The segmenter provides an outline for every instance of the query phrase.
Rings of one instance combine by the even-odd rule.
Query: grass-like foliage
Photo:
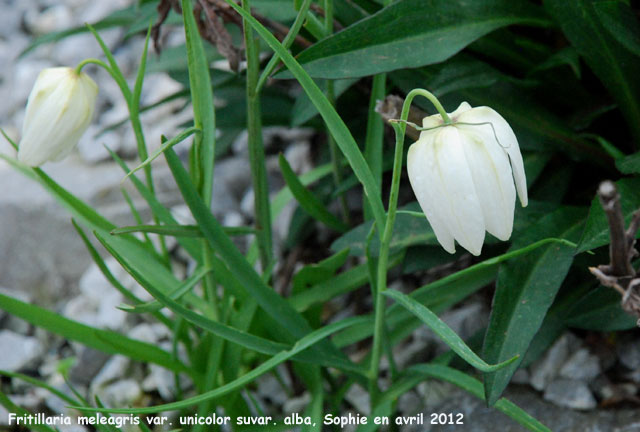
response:
[[[310,399],[301,415],[313,419],[300,430],[326,430],[324,414],[342,415],[351,408],[344,397],[354,385],[368,393],[370,416],[397,416],[399,397],[426,381],[445,380],[475,396],[532,431],[549,429],[502,395],[516,370],[533,362],[566,328],[612,331],[633,328],[635,319],[620,308],[620,297],[602,289],[586,267],[605,263],[610,228],[594,193],[600,180],[617,180],[626,221],[640,205],[639,155],[640,123],[640,47],[634,13],[626,2],[495,0],[469,1],[449,0],[351,0],[231,1],[149,0],[87,26],[40,37],[26,50],[89,30],[104,50],[89,62],[105,68],[117,84],[127,105],[139,155],[131,167],[113,152],[113,162],[122,168],[123,181],[132,183],[153,219],[144,222],[127,194],[135,225],[117,226],[53,180],[43,169],[26,166],[9,154],[0,158],[48,191],[71,214],[75,228],[104,277],[127,299],[120,309],[166,326],[174,337],[171,351],[110,331],[90,327],[43,308],[0,294],[0,309],[64,339],[172,371],[180,391],[172,401],[151,400],[147,406],[104,406],[90,395],[71,396],[31,376],[0,371],[4,375],[47,390],[85,415],[133,414],[142,416],[176,410],[182,415],[223,413],[231,418],[261,414],[252,397],[257,379],[285,365]],[[513,233],[508,243],[487,236],[482,254],[470,260],[444,252],[411,193],[404,171],[407,141],[418,138],[406,121],[420,122],[419,112],[435,113],[431,99],[439,110],[452,111],[463,101],[497,110],[513,128],[523,154],[530,206],[516,209]],[[255,213],[252,227],[224,227],[211,211],[215,166],[242,130],[247,130]],[[304,125],[317,130],[316,167],[299,176],[282,154],[278,160],[285,187],[270,195],[262,127]],[[193,123],[153,147],[158,149],[149,155],[140,113],[179,98],[193,106]],[[488,327],[478,327],[476,337],[466,341],[438,317],[480,291],[493,297]],[[132,88],[99,33],[109,27],[126,27],[129,37],[147,36]],[[427,326],[451,351],[426,363],[397,366],[393,356],[419,326]],[[153,166],[165,163],[195,223],[180,225],[156,193]],[[170,9],[169,22],[184,27],[185,44],[156,55],[148,53],[157,6]],[[150,107],[140,103],[144,79],[149,73],[167,73],[184,85],[183,90]],[[220,38],[242,45],[246,60],[240,72],[221,71],[211,65],[234,51],[203,36],[215,30]],[[283,291],[280,270],[292,249],[313,248],[317,261],[298,266]],[[105,264],[104,250],[154,298],[150,302],[139,299]],[[286,244],[275,247],[273,227],[287,203],[298,202]],[[185,277],[173,273],[166,238],[173,237],[193,264]],[[358,315],[337,319],[329,303],[359,301]],[[418,281],[441,265],[451,270],[422,286]],[[379,102],[390,94],[406,98],[394,111]],[[192,143],[186,165],[173,148],[184,141]],[[13,413],[27,413],[1,392],[0,403]],[[221,5],[237,19],[212,24]],[[234,236],[246,236],[250,245],[244,252],[234,241]],[[284,430],[278,417],[260,430]],[[372,420],[357,430],[376,430]]]

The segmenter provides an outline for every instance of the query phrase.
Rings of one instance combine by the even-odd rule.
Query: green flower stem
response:
[[[392,125],[396,133],[396,143],[388,213],[382,234],[378,259],[374,316],[374,329],[372,353],[369,374],[369,390],[371,406],[375,408],[378,391],[377,381],[379,373],[380,361],[385,331],[384,317],[385,313],[385,299],[382,294],[387,289],[387,265],[389,254],[389,249],[396,215],[397,203],[402,166],[403,148],[405,131],[402,124],[394,123]]]
[[[411,104],[414,98],[419,95],[425,97],[432,102],[443,118],[445,124],[450,124],[451,120],[437,98],[431,93],[423,89],[414,89],[406,96],[399,121],[390,122],[395,131],[396,141],[392,178],[387,217],[381,237],[377,271],[375,295],[374,324],[373,344],[371,354],[371,359],[369,373],[369,391],[372,410],[376,405],[376,401],[379,390],[377,383],[379,373],[380,361],[385,333],[385,299],[383,294],[387,287],[387,264],[391,239],[397,211],[397,205],[402,167],[403,150],[407,121]]]
[[[140,119],[139,103],[140,91],[138,90],[133,94],[128,86],[124,77],[119,69],[113,67],[98,59],[91,58],[81,61],[75,68],[76,73],[79,75],[83,67],[89,64],[94,64],[101,67],[109,73],[119,87],[124,98],[127,104],[130,120],[136,141],[140,160],[144,161],[148,159],[148,154]],[[151,169],[151,165],[144,166],[145,179],[147,186],[151,193],[155,196],[155,191]],[[168,252],[164,238],[160,235],[160,247],[162,256],[168,261]],[[89,27],[92,32],[104,50],[108,49],[97,33],[93,28]],[[141,67],[144,67],[147,45],[148,47],[148,34],[145,46],[145,51]],[[154,221],[158,223],[154,214]],[[110,63],[115,66],[114,60]]]
[[[257,237],[262,269],[266,269],[270,264],[273,258],[273,253],[270,206],[262,133],[260,95],[257,89],[259,74],[258,41],[249,23],[243,20],[247,65],[246,89],[247,99],[247,125],[249,153],[254,194],[255,216],[255,224],[258,231]],[[242,8],[250,14],[250,0],[242,0]]]

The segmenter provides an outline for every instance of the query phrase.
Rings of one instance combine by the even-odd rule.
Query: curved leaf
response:
[[[585,59],[587,63],[607,88],[620,107],[636,140],[640,139],[640,82],[637,78],[637,72],[640,68],[640,58],[634,55],[605,29],[606,22],[602,22],[600,16],[595,12],[600,4],[612,3],[608,1],[578,0],[569,1],[563,0],[544,0],[544,6],[556,20],[571,43]]]
[[[477,39],[492,31],[505,26],[516,24],[545,25],[549,22],[539,9],[528,2],[519,0],[493,0],[478,2],[459,0],[406,0],[396,2],[375,14],[316,44],[300,54],[299,61],[311,76],[333,79],[366,76],[398,69],[416,67],[441,62],[452,56]]]

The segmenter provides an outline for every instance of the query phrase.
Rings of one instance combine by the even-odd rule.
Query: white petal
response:
[[[90,123],[94,108],[98,90],[96,84],[85,74],[77,75],[72,68],[53,68],[44,70],[39,76],[29,97],[18,155],[19,160],[31,166],[37,166],[49,160],[59,160],[68,154],[73,148]]]
[[[480,254],[485,233],[485,227],[481,207],[476,193],[457,129],[450,126],[433,130],[433,144],[425,146],[423,167],[425,183],[435,207],[433,211],[438,213],[442,222],[448,227],[448,231],[460,245],[476,256]]]
[[[463,113],[472,109],[471,105],[467,102],[463,101],[458,107],[456,110],[449,114],[453,121],[457,118]]]
[[[511,236],[516,194],[511,169],[507,155],[499,146],[495,145],[495,139],[488,143],[483,142],[484,136],[476,133],[477,126],[471,126],[457,125],[473,179],[475,189],[479,198],[487,231],[501,240],[507,240]]]
[[[476,107],[463,113],[458,117],[457,121],[471,123],[491,123],[486,125],[478,126],[479,131],[485,138],[485,142],[495,142],[496,135],[499,141],[498,145],[502,147],[508,154],[511,164],[516,189],[521,203],[524,208],[528,202],[525,171],[522,158],[516,136],[511,128],[504,118],[494,110],[488,107],[484,106],[482,107]]]
[[[432,192],[432,186],[426,177],[427,153],[427,147],[433,145],[433,139],[436,133],[432,132],[421,134],[420,139],[409,147],[407,158],[407,169],[408,175],[413,191],[435,234],[438,241],[447,252],[451,253],[455,253],[455,248],[454,239],[449,230],[448,226],[442,218],[436,198]]]

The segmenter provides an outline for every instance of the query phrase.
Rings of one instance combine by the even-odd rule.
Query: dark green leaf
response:
[[[628,174],[640,174],[640,152],[635,153],[616,160],[616,166],[621,173]]]
[[[555,297],[572,263],[575,248],[564,244],[552,244],[518,258],[502,264],[499,272],[491,317],[484,343],[484,357],[487,362],[496,363],[520,354],[520,360],[502,370],[485,375],[485,393],[489,404],[493,405],[498,399],[521,361]],[[545,237],[556,237],[575,240],[579,234],[585,211],[580,208],[565,207],[547,215],[514,240],[513,249],[527,245]]]
[[[486,372],[495,371],[505,367],[509,364],[517,360],[517,356],[513,357],[495,365],[488,364],[475,354],[454,331],[441,320],[430,310],[410,297],[398,291],[389,289],[383,292],[384,295],[393,299],[413,314],[437,334],[440,339],[445,342],[448,346],[468,363],[476,369]]]
[[[625,116],[630,129],[637,140],[640,139],[640,82],[637,78],[637,72],[640,68],[640,57],[634,55],[621,44],[605,29],[596,10],[598,5],[611,4],[609,0],[575,0],[571,1],[561,0],[545,0],[544,5],[560,26],[571,43],[584,58],[590,67],[608,89]]]
[[[515,0],[490,0],[479,2],[468,2],[461,0],[407,0],[394,3],[375,14],[316,44],[299,55],[300,62],[311,76],[333,79],[365,76],[405,68],[411,68],[443,61],[454,55],[473,41],[498,28],[515,24],[545,25],[549,22],[539,8],[525,1]]]
[[[628,4],[623,1],[615,0],[594,2],[593,5],[597,15],[600,19],[602,24],[616,40],[637,56],[640,56],[640,25],[636,17],[636,13]]]
[[[605,332],[631,329],[636,327],[638,318],[624,311],[621,307],[621,295],[611,288],[601,286],[590,292],[577,302],[566,319],[566,324],[572,327]]]
[[[344,232],[349,227],[329,211],[321,201],[301,183],[297,176],[292,169],[284,156],[280,153],[279,158],[279,165],[284,179],[292,193],[302,208],[311,216],[315,219],[322,222],[329,227],[337,231]]]

